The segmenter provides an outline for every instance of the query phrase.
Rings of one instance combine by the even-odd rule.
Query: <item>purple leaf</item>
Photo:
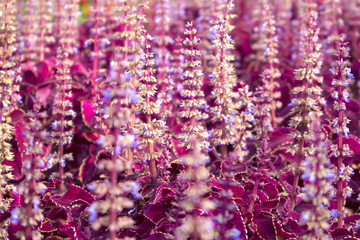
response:
[[[84,203],[90,206],[95,199],[90,193],[79,187],[74,185],[72,185],[65,194],[64,196],[60,197],[55,196],[51,198],[53,198],[54,202],[60,205],[65,207],[69,207],[72,203]]]
[[[144,207],[143,212],[144,216],[145,216],[154,223],[156,224],[162,219],[166,217],[165,211],[166,213],[166,209],[161,203],[157,203],[155,204],[146,204]]]
[[[83,100],[81,103],[81,108],[82,118],[84,122],[87,126],[91,128],[95,126],[95,114],[93,105],[91,101],[87,100]]]

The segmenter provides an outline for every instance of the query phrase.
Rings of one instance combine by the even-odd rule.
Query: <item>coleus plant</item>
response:
[[[96,0],[90,1],[32,0],[26,1],[0,0],[0,239],[28,240],[33,239],[145,239],[149,240],[174,239],[225,239],[229,240],[252,239],[360,239],[360,130],[359,66],[358,5],[354,0],[304,1],[279,0],[238,1],[226,0],[195,1],[141,0]]]

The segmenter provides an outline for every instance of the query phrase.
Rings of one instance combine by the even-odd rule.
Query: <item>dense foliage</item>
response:
[[[360,69],[360,2],[353,0],[252,0],[204,0],[194,1],[172,0],[95,0],[91,1],[67,0],[0,0],[0,239],[20,240],[95,239],[197,240],[318,239],[360,239]]]

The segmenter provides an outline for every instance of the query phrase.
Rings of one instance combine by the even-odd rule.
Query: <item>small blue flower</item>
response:
[[[98,82],[102,80],[103,80],[104,77],[102,76],[99,77],[94,80],[97,82]]]
[[[346,74],[348,78],[350,78],[354,79],[355,78],[353,74],[351,73],[351,69],[350,68],[346,68]]]
[[[307,171],[306,171],[302,174],[301,179],[305,181],[309,179],[309,175]]]
[[[72,110],[71,109],[70,114],[73,118],[75,118],[77,114],[76,113],[76,112]]]
[[[306,211],[304,212],[303,212],[301,217],[301,221],[306,222],[310,219],[310,215],[311,215],[310,211]]]
[[[12,223],[13,225],[17,225],[19,223],[19,219],[18,208],[14,208],[11,212],[11,217],[9,219]]]
[[[333,172],[328,169],[327,173],[326,180],[333,180],[335,176],[334,172]]]
[[[35,197],[33,204],[33,210],[36,212],[40,211],[39,210],[40,201],[36,198]]]
[[[87,187],[90,191],[94,191],[96,187],[96,184],[95,183],[91,183],[87,185]]]
[[[213,74],[211,74],[207,76],[209,77],[211,81],[214,81],[215,78]]]
[[[103,146],[104,142],[103,138],[100,137],[100,138],[96,140],[96,143],[101,146],[102,144]]]
[[[336,218],[340,216],[340,212],[338,212],[333,209],[333,211],[332,209],[330,213],[332,217]]]
[[[117,144],[115,147],[115,154],[118,156],[122,155],[121,154],[121,148],[120,144]]]
[[[128,73],[124,76],[124,80],[127,82],[129,82],[132,78],[133,77],[131,73]]]
[[[213,131],[214,130],[210,130],[209,132],[208,130],[208,134],[207,139],[210,139],[212,137]]]
[[[92,205],[86,210],[90,213],[89,222],[91,222],[91,223],[95,221],[97,217],[97,214],[95,205]]]
[[[135,212],[136,208],[134,208],[130,210],[129,209],[128,214],[134,213],[132,212]]]
[[[137,104],[139,104],[140,101],[139,100],[136,96],[135,92],[132,90],[129,91],[129,96],[132,103]]]
[[[135,141],[134,140],[131,144],[133,149],[134,148],[135,148],[139,146],[139,144]]]
[[[233,240],[240,240],[241,231],[235,228],[233,228],[228,231],[227,232],[227,238]]]
[[[349,93],[345,91],[343,95],[343,98],[345,102],[349,102]]]
[[[345,169],[343,165],[338,172],[339,175],[342,175],[343,174]]]
[[[290,103],[287,105],[291,107],[294,106],[295,99],[293,99],[292,98],[291,103]]]
[[[104,96],[102,100],[104,102],[106,102],[110,100],[110,94],[111,92],[110,88],[106,88],[106,89],[102,91],[103,96]]]
[[[21,104],[23,103],[22,98],[20,95],[18,95],[17,100],[18,103]]]
[[[50,156],[50,154],[47,159],[47,161],[48,167],[52,167],[53,163],[53,160]]]
[[[139,200],[140,198],[141,200],[141,196],[138,191],[140,190],[140,187],[137,183],[133,182],[132,185],[132,190],[131,192],[134,198]]]

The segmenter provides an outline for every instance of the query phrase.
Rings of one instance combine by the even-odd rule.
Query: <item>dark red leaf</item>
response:
[[[146,204],[148,205],[144,206],[143,213],[147,218],[156,224],[162,219],[166,217],[165,211],[166,213],[166,208],[160,203],[156,203],[158,204]]]
[[[264,239],[271,240],[275,240],[277,239],[276,232],[276,228],[274,224],[275,219],[274,218],[272,214],[267,212],[260,212],[256,214],[255,213],[253,220],[253,221],[255,225],[256,233],[261,237]]]
[[[40,84],[44,82],[48,79],[50,73],[48,64],[45,62],[40,62],[36,64],[37,81],[37,84]]]
[[[94,175],[96,170],[95,159],[94,157],[87,157],[89,158],[84,159],[82,165],[81,163],[79,174],[81,182],[85,185],[89,183],[92,179]]]
[[[289,134],[296,132],[296,130],[291,128],[277,128],[271,133],[269,141],[269,147],[272,149],[274,149],[284,144],[293,142],[293,137]]]
[[[95,114],[93,105],[91,101],[87,100],[83,100],[81,103],[81,108],[82,118],[85,124],[89,127],[94,127],[95,125]]]
[[[74,185],[71,185],[67,192],[61,197],[56,196],[52,197],[55,203],[65,207],[69,207],[72,203],[84,203],[88,205],[89,205],[96,199],[90,193],[79,187]]]

